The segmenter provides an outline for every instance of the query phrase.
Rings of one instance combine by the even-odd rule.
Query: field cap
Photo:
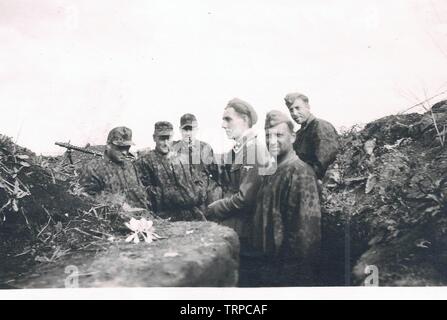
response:
[[[284,113],[280,111],[276,110],[271,110],[273,111],[268,112],[266,116],[265,125],[264,129],[268,129],[276,126],[282,123],[287,123],[289,126],[289,122],[291,122],[290,118]]]
[[[238,113],[247,115],[250,119],[251,123],[251,125],[255,125],[258,119],[256,111],[254,109],[249,103],[238,98],[233,98],[235,99],[230,100],[227,105],[227,108],[232,108]]]
[[[132,132],[129,128],[122,126],[123,127],[118,127],[114,128],[109,132],[107,140],[107,144],[112,144],[118,146],[130,146],[135,144],[132,141]]]
[[[154,131],[154,135],[159,136],[171,136],[173,133],[173,126],[170,122],[166,121],[160,121],[156,123],[155,122]]]
[[[187,113],[182,116],[180,120],[180,128],[182,129],[189,126],[190,127],[194,128],[197,127],[197,120],[195,116],[193,114]]]

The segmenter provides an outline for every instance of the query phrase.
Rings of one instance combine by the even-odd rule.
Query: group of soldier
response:
[[[194,114],[184,114],[180,120],[181,141],[173,141],[173,125],[166,121],[156,122],[153,135],[156,149],[144,152],[135,157],[129,152],[132,142],[132,131],[124,126],[110,130],[103,158],[92,160],[81,172],[80,183],[86,192],[94,196],[103,194],[122,195],[129,206],[146,209],[157,217],[174,221],[211,220],[232,228],[237,232],[240,242],[240,270],[241,286],[297,286],[318,284],[318,273],[320,261],[321,221],[320,197],[322,180],[328,167],[335,159],[339,145],[337,132],[331,124],[314,116],[310,110],[309,99],[301,93],[290,93],[284,99],[292,119],[282,111],[274,110],[267,113],[265,123],[265,140],[253,128],[258,119],[256,111],[249,103],[237,98],[230,100],[223,111],[222,126],[228,138],[235,141],[234,147],[227,153],[216,155],[210,145],[197,139],[198,124]],[[300,129],[295,133],[293,121],[300,125]]]

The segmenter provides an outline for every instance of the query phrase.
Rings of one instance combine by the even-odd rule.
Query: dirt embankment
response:
[[[325,200],[324,207],[326,212],[323,223],[326,249],[338,265],[338,271],[352,268],[352,273],[345,273],[339,281],[345,281],[348,276],[352,284],[361,285],[366,277],[365,268],[369,265],[375,265],[379,271],[379,284],[390,286],[447,285],[447,235],[447,102],[443,101],[433,106],[431,110],[423,114],[411,114],[386,117],[370,123],[362,130],[352,130],[343,134],[342,143],[342,150],[336,162],[329,171],[325,183]]]

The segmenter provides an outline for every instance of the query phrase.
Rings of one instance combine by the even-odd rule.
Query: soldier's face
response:
[[[111,160],[118,163],[122,163],[126,160],[129,155],[129,151],[130,147],[128,146],[117,146],[113,144],[109,144],[108,146],[107,144],[107,154]]]
[[[238,113],[231,107],[224,110],[222,128],[224,128],[228,138],[238,140],[243,134],[249,127],[247,121],[247,119],[242,116]]]
[[[188,126],[184,126],[186,127],[180,129],[182,137],[183,140],[188,141],[189,139],[194,140],[196,136],[197,132],[197,127]]]
[[[172,135],[155,135],[154,138],[156,145],[155,149],[159,152],[163,154],[167,154],[171,150],[172,144]]]
[[[276,126],[266,130],[266,141],[268,149],[271,155],[275,157],[280,158],[289,152],[293,149],[293,144],[295,140],[295,134],[291,131],[286,123],[281,123]]]
[[[296,99],[293,103],[292,105],[288,105],[288,108],[291,116],[296,123],[301,124],[306,122],[310,115],[310,109],[308,103],[307,103],[300,99]]]

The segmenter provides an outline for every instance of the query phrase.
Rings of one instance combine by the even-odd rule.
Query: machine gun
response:
[[[73,164],[72,155],[71,156],[72,150],[73,150],[88,154],[95,155],[93,156],[103,157],[103,154],[99,152],[85,148],[72,145],[70,143],[54,142],[56,143],[54,144],[67,149],[67,155],[66,155],[70,162],[70,164]]]

